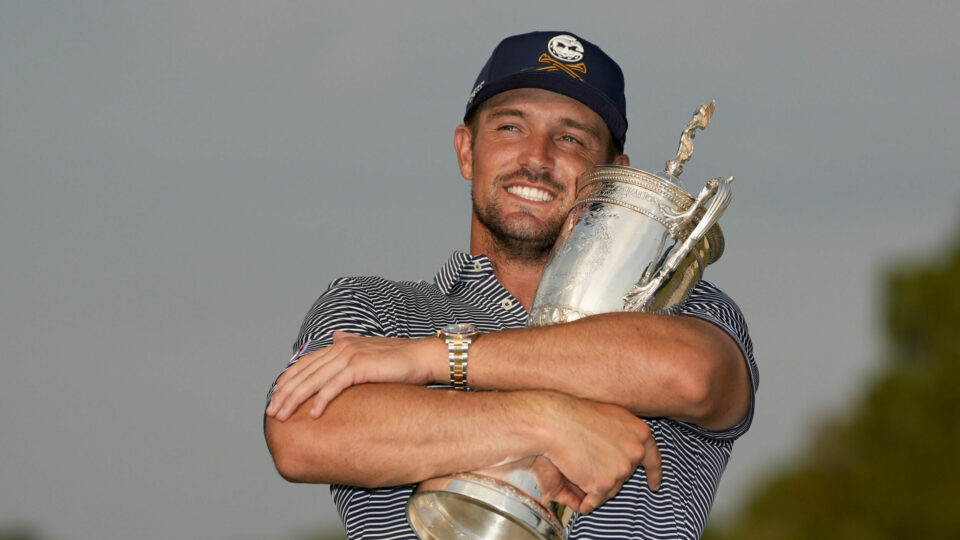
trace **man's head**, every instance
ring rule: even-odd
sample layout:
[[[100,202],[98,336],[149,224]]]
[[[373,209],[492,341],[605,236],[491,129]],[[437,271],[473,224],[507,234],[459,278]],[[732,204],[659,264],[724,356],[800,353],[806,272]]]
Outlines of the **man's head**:
[[[531,263],[542,263],[557,238],[566,215],[575,201],[577,180],[582,173],[599,164],[612,163],[629,166],[629,159],[620,152],[626,127],[622,75],[618,67],[596,47],[567,33],[534,33],[505,39],[498,47],[481,72],[466,111],[465,125],[457,127],[455,144],[462,175],[472,182],[473,218],[471,233],[471,251]],[[528,68],[518,54],[536,52],[535,46],[545,51],[533,57],[534,66]]]
[[[603,119],[609,130],[617,153],[622,153],[627,127],[623,74],[619,66],[596,45],[569,32],[533,32],[509,37],[500,42],[478,75],[468,99],[464,119],[465,124],[469,126],[478,109],[490,98],[504,91],[519,88],[538,88],[560,93],[581,102],[593,110]]]

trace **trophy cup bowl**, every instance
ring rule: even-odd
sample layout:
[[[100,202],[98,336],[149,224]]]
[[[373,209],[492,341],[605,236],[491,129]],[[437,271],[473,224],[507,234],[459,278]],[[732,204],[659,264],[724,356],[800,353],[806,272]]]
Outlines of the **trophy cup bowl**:
[[[568,216],[557,242],[548,259],[532,306],[529,326],[541,326],[572,321],[591,314],[621,311],[637,311],[669,313],[678,306],[701,277],[706,266],[716,261],[723,254],[724,244],[722,232],[716,222],[729,200],[728,182],[718,178],[709,181],[697,199],[686,193],[672,176],[664,172],[654,174],[624,166],[606,165],[592,169],[581,178],[577,201]]]
[[[708,125],[714,105],[703,105],[684,130],[676,159],[667,162],[665,170],[654,174],[624,166],[603,165],[586,172],[578,181],[577,199],[548,258],[532,306],[528,326],[535,327],[570,322],[589,315],[608,312],[631,311],[673,314],[702,276],[705,267],[721,257],[725,243],[717,221],[729,203],[731,178],[711,178],[694,198],[681,187],[677,177],[692,153],[693,132]],[[407,520],[422,540],[562,540],[570,509],[544,499],[531,457],[502,467],[432,479],[421,483],[407,504]]]

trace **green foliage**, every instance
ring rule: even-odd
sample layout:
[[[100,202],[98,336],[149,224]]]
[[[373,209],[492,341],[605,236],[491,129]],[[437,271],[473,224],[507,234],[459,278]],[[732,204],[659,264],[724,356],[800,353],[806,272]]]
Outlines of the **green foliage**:
[[[834,538],[857,540],[920,538],[960,538],[960,339],[960,241],[945,258],[922,267],[897,269],[886,278],[885,329],[890,340],[884,372],[874,381],[859,404],[843,419],[833,420],[819,429],[802,463],[774,477],[756,493],[741,518],[726,531],[709,530],[704,539],[779,540]]]
[[[0,524],[0,540],[40,540],[40,536],[35,532],[34,528],[27,525],[17,524]]]

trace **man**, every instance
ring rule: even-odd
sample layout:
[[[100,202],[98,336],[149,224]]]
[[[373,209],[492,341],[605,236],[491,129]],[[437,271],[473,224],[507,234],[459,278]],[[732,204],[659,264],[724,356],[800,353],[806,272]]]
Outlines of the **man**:
[[[279,472],[290,481],[328,483],[350,538],[416,538],[406,523],[403,507],[418,482],[456,472],[480,470],[530,457],[547,482],[545,496],[578,510],[568,526],[570,538],[691,538],[700,536],[733,441],[750,426],[757,373],[745,324],[735,304],[711,284],[699,283],[677,317],[634,313],[601,314],[558,326],[524,329],[546,257],[575,198],[577,176],[599,163],[630,164],[622,152],[627,126],[622,72],[617,64],[592,43],[566,32],[535,32],[504,39],[484,67],[469,97],[464,124],[456,128],[454,142],[461,173],[473,185],[470,254],[454,253],[432,282],[394,282],[378,278],[345,278],[334,281],[305,317],[291,363],[275,384],[265,418],[266,439]],[[449,323],[474,323],[481,335],[468,343],[435,337]],[[428,387],[448,383],[467,392]],[[447,356],[463,348],[454,367]]]

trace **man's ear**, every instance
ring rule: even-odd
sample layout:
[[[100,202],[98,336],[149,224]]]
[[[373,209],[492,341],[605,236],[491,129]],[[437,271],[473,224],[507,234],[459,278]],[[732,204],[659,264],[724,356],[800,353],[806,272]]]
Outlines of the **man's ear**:
[[[624,154],[619,154],[614,158],[613,163],[614,165],[629,166],[630,164],[630,160],[628,155]]]
[[[473,176],[472,165],[472,136],[470,130],[465,125],[461,124],[455,129],[454,142],[461,174],[466,180],[471,181]]]

